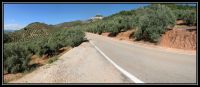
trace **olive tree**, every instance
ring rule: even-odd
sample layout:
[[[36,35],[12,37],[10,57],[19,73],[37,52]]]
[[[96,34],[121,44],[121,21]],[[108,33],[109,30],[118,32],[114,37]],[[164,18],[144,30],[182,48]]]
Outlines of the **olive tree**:
[[[167,7],[159,4],[156,4],[152,5],[148,7],[141,9],[140,8],[140,13],[137,14],[138,20],[138,28],[135,34],[136,35],[134,35],[137,40],[141,40],[142,39],[150,41],[155,42],[159,41],[159,39],[161,35],[161,34],[165,32],[167,27],[171,27],[175,25],[175,21],[176,19],[173,13],[168,7]]]

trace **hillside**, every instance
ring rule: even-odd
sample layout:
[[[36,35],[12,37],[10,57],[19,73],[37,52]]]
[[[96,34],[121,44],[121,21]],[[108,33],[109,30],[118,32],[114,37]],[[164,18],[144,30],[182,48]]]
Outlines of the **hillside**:
[[[20,41],[24,41],[36,38],[39,36],[44,36],[48,35],[49,30],[50,28],[47,24],[36,22],[34,23],[32,23],[28,25],[24,28],[11,33],[10,32],[11,41],[14,42]]]
[[[44,57],[50,58],[56,55],[60,54],[60,49],[64,47],[74,47],[78,46],[85,41],[85,32],[89,32],[99,34],[109,33],[109,37],[118,37],[116,38],[124,37],[121,39],[126,39],[130,38],[135,41],[146,41],[150,43],[159,43],[161,40],[165,46],[169,46],[165,44],[165,42],[169,44],[172,40],[170,35],[173,34],[176,38],[180,38],[178,37],[184,38],[188,35],[187,39],[180,39],[176,40],[176,48],[179,44],[177,43],[182,40],[186,40],[181,43],[181,47],[185,43],[190,44],[189,40],[193,40],[191,48],[193,49],[197,48],[194,41],[196,41],[194,32],[190,37],[190,33],[178,32],[172,32],[167,29],[176,27],[176,20],[182,20],[185,26],[197,26],[196,19],[196,12],[193,7],[173,5],[157,4],[153,4],[151,5],[132,10],[128,11],[122,11],[118,13],[105,17],[101,20],[96,21],[92,22],[86,22],[78,21],[66,22],[54,25],[49,25],[44,23],[36,22],[32,23],[28,25],[24,28],[11,33],[5,34],[4,41],[4,69],[5,73],[15,73],[29,71],[35,68],[37,65],[32,64],[31,66],[29,63],[32,56],[38,56],[41,58],[46,58]],[[168,39],[168,41],[165,41],[162,39]],[[122,36],[125,35],[125,37]]]
[[[77,20],[79,21],[76,21],[66,22],[54,25],[55,28],[69,28],[74,26],[86,24],[84,22]]]
[[[183,32],[181,31],[184,34],[186,34],[186,36],[184,35],[182,37],[181,33],[176,36],[176,34],[172,35],[172,37],[177,37],[184,38],[186,37],[190,39],[190,40],[186,39],[182,39],[175,42],[179,42],[182,40],[186,40],[185,42],[177,43],[175,44],[178,46],[170,46],[165,44],[165,46],[174,48],[185,49],[196,49],[196,44],[183,44],[186,43],[195,43],[195,36],[188,37],[188,35],[191,33],[187,31],[184,31],[184,29],[184,26],[189,27],[197,26],[196,19],[197,18],[196,11],[196,7],[194,6],[185,5],[167,4],[153,4],[133,10],[127,11],[122,11],[120,12],[106,17],[102,20],[92,23],[89,24],[83,27],[85,31],[93,33],[102,34],[108,33],[109,35],[107,36],[116,37],[116,35],[119,39],[120,34],[126,31],[132,30],[135,32],[129,33],[131,35],[125,38],[130,38],[136,41],[143,41],[152,43],[159,44],[162,38],[162,42],[163,40],[163,35],[165,38],[165,33],[166,33],[171,29],[176,28],[176,22],[180,22],[179,25],[183,27],[178,29],[183,30]],[[173,43],[171,39],[168,39],[170,44]],[[192,45],[188,47],[183,45]],[[191,34],[194,35],[194,33]]]
[[[28,25],[22,29],[16,31],[11,33],[4,33],[4,73],[16,73],[20,72],[29,71],[35,68],[36,68],[37,64],[29,64],[29,63],[31,60],[32,56],[37,56],[42,59],[45,58],[50,58],[57,55],[61,53],[60,49],[66,47],[68,48],[77,46],[83,42],[84,40],[84,34],[82,31],[73,29],[64,29],[63,27],[57,28],[51,25],[46,25],[48,24],[37,22],[35,22]]]
[[[84,22],[80,21],[73,21],[71,22],[66,22],[54,25],[49,25],[44,23],[38,22],[34,22],[29,24],[25,27],[22,29],[18,30],[14,32],[10,32],[9,37],[10,35],[11,40],[9,40],[13,42],[24,41],[36,39],[40,37],[47,37],[48,35],[53,33],[57,31],[57,30],[66,29],[76,26],[85,24]]]

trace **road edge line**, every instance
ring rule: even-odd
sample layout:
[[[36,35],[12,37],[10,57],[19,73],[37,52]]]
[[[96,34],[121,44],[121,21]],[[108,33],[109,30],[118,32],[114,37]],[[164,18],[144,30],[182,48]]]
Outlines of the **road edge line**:
[[[114,62],[100,50],[93,42],[89,41],[89,43],[90,43],[94,46],[96,50],[100,52],[110,63],[111,61],[111,65],[112,63],[115,67],[116,68],[120,71],[131,80],[136,83],[144,83],[144,82],[140,80],[136,77],[125,70],[123,69]]]

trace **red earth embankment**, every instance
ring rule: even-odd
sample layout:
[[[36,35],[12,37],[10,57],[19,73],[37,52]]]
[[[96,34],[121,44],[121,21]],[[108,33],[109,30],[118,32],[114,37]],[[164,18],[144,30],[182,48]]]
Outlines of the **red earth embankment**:
[[[181,49],[186,50],[196,50],[196,29],[193,29],[193,27],[179,26],[177,26],[172,29],[173,30],[168,30],[166,33],[161,36],[160,41],[157,45],[164,47],[173,48]],[[132,30],[127,30],[129,31],[119,33],[116,37],[112,37],[120,40],[134,41],[132,37],[133,32],[135,32],[134,29]],[[139,42],[147,44],[152,44],[153,46],[153,43],[149,43],[142,41],[136,41]],[[103,36],[109,36],[109,35],[108,31],[107,33],[102,33]]]
[[[118,36],[114,37],[120,40],[131,40],[132,41],[131,37],[132,39],[132,33],[136,30],[132,29],[134,30],[129,30],[125,32],[122,32],[116,35]]]
[[[162,36],[160,40],[160,41],[159,45],[162,46],[166,47],[175,48],[187,50],[195,50],[196,48],[196,30],[190,31],[182,29],[184,30],[177,29],[173,29],[175,30],[170,30],[168,31],[163,35]]]

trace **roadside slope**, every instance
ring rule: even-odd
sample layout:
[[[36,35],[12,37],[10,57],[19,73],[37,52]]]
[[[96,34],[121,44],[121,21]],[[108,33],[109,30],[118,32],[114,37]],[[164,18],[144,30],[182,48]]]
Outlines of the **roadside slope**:
[[[10,83],[130,83],[131,81],[120,73],[119,71],[115,69],[113,65],[112,65],[100,54],[98,52],[92,45],[86,42],[84,43],[83,43],[79,46],[62,55],[58,60],[51,64],[45,65],[41,67],[29,74],[15,81],[11,81]]]

